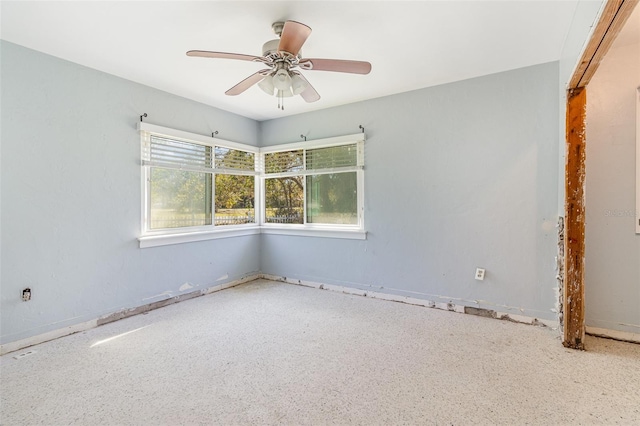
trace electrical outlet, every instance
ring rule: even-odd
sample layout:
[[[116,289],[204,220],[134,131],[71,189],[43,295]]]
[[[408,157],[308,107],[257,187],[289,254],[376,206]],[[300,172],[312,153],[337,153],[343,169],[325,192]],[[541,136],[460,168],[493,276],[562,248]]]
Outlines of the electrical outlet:
[[[31,298],[31,289],[29,288],[25,288],[22,292],[22,300],[25,302],[29,301]]]
[[[476,280],[483,281],[485,276],[485,269],[483,268],[478,268],[476,269],[475,278]]]
[[[31,355],[35,354],[37,352],[34,350],[29,350],[29,351],[13,356],[14,359],[18,360]]]

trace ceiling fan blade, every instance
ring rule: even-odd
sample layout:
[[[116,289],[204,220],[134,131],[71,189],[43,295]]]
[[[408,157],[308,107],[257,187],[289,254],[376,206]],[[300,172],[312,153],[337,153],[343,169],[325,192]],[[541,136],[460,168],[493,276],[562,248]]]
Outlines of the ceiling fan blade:
[[[300,68],[307,70],[314,70],[361,74],[368,74],[371,70],[371,66],[370,62],[346,60],[324,59],[310,58],[302,59],[299,64]]]
[[[320,97],[318,93],[304,76],[300,73],[296,72],[297,75],[303,80],[304,80],[307,85],[306,89],[299,95],[308,103],[319,101]]]
[[[238,95],[242,93],[252,86],[264,79],[267,74],[271,71],[267,69],[263,69],[251,75],[240,82],[225,92],[226,95],[233,96]]]
[[[286,21],[283,28],[278,49],[279,52],[286,52],[292,54],[293,56],[297,56],[302,46],[311,33],[311,28],[301,23],[294,21]]]
[[[198,50],[191,50],[186,53],[187,56],[194,57],[218,58],[223,59],[229,59],[249,61],[260,62],[266,62],[265,58],[257,56],[240,54],[232,53],[218,52]]]

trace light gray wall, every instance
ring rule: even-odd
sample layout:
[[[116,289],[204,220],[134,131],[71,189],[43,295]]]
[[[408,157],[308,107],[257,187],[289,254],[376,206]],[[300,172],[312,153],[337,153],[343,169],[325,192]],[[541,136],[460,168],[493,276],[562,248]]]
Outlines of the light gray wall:
[[[477,306],[548,319],[555,319],[556,286],[555,270],[558,170],[559,65],[555,62],[305,114],[261,122],[261,146],[299,141],[302,133],[312,139],[359,132],[359,123],[366,128],[365,220],[368,238],[364,241],[270,235],[261,235],[261,268],[263,272],[292,278],[363,288],[374,288],[391,293]],[[476,267],[486,267],[487,275],[483,282],[473,280]]]
[[[191,291],[236,279],[259,269],[259,235],[144,249],[139,249],[136,237],[140,234],[141,194],[140,140],[135,127],[140,114],[147,112],[149,122],[202,134],[217,130],[224,139],[257,145],[258,126],[255,121],[11,44],[3,41],[0,45],[2,102],[1,217],[1,343],[13,341],[95,318],[103,314],[160,300],[181,293],[178,288],[188,282],[194,287]],[[21,290],[26,287],[33,289],[33,300],[27,303],[20,301]]]
[[[640,8],[636,8],[621,34],[603,60],[587,89],[586,213],[585,296],[587,326],[640,334],[640,235],[635,235],[635,223],[640,217],[635,205],[636,177],[635,155],[636,151],[635,138],[636,88],[640,86],[640,41],[637,36],[640,32]],[[630,38],[624,33],[631,30],[631,26],[635,26],[636,36]]]
[[[289,277],[384,291],[550,319],[555,319],[555,261],[558,173],[559,63],[551,63],[267,122],[260,123],[4,42],[0,46],[2,68],[1,195],[1,343],[17,340],[180,293],[179,287],[187,282],[199,289],[259,271]],[[264,146],[300,140],[301,132],[311,139],[358,132],[359,123],[367,127],[365,223],[370,235],[366,241],[262,235],[138,250],[136,238],[140,231],[140,186],[139,139],[135,126],[141,113],[147,112],[149,122],[205,134],[217,129],[225,139]],[[476,266],[488,268],[484,283],[472,279]],[[33,288],[33,301],[20,302],[21,288]]]

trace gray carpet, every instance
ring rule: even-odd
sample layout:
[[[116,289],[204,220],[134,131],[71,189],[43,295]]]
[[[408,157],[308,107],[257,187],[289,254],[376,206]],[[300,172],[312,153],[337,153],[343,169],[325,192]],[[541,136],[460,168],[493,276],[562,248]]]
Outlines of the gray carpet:
[[[1,425],[45,424],[297,424],[543,424],[640,424],[640,345],[588,337],[586,353],[562,348],[557,331],[415,306],[260,280],[29,348],[35,353],[20,359],[12,358],[25,350],[0,357],[1,389]]]

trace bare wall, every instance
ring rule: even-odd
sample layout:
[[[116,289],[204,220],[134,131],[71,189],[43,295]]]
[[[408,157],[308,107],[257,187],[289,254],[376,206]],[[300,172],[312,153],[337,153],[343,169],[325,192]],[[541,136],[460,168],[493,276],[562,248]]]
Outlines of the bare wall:
[[[136,239],[140,232],[141,202],[140,138],[135,128],[139,114],[147,112],[149,122],[202,134],[218,130],[225,139],[256,145],[258,126],[255,121],[11,44],[3,41],[0,45],[1,62],[2,142],[1,177],[2,228],[0,289],[1,323],[0,343],[6,343],[85,321],[127,307],[133,307],[240,278],[259,269],[259,235],[144,249],[139,249]],[[27,303],[20,301],[21,290],[26,287],[33,289],[33,300]]]
[[[369,237],[364,241],[270,235],[261,235],[261,271],[297,279],[374,289],[437,301],[445,301],[555,320],[556,289],[555,271],[557,204],[558,196],[559,64],[554,62],[310,113],[261,122],[261,146],[298,141],[301,133],[312,139],[358,132],[359,123],[366,128],[365,222]],[[487,275],[483,282],[474,280],[475,267],[486,267]]]

